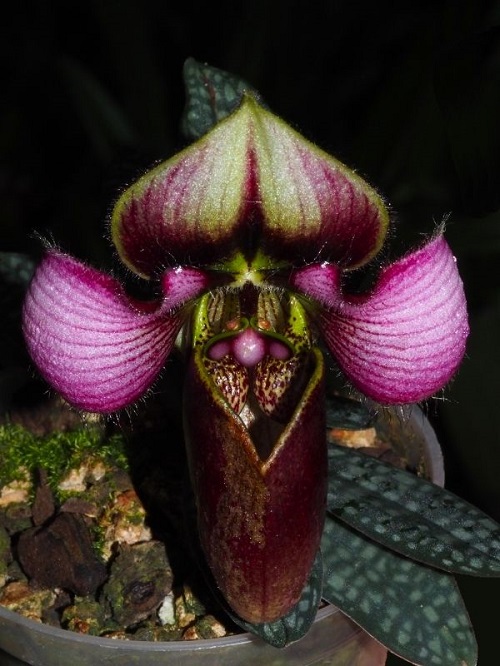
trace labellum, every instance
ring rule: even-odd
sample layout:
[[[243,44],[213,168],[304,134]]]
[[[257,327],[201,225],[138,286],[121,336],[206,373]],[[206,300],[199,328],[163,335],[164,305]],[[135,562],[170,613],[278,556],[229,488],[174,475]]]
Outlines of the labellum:
[[[251,286],[239,293],[220,291],[202,298],[195,314],[195,344],[187,376],[185,400],[185,427],[193,485],[196,498],[200,540],[215,581],[232,609],[245,620],[253,623],[270,622],[284,615],[298,601],[318,549],[324,521],[327,465],[325,439],[323,361],[319,350],[311,347],[302,307],[293,296],[260,291]],[[221,309],[227,313],[227,320],[219,318]]]

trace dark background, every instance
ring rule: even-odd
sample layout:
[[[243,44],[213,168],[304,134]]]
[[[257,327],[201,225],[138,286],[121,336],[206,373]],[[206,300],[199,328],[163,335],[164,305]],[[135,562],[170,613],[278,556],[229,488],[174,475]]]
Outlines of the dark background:
[[[344,0],[312,3],[259,0],[247,4],[224,0],[215,3],[117,0],[89,0],[82,2],[16,0],[3,10],[0,45],[0,250],[39,256],[41,247],[33,232],[52,237],[66,250],[103,268],[112,265],[113,257],[105,237],[105,219],[119,189],[155,160],[167,157],[182,146],[177,127],[184,102],[181,68],[189,55],[242,76],[260,91],[271,108],[311,139],[361,173],[385,195],[396,213],[391,245],[393,257],[417,242],[449,213],[447,237],[457,257],[469,300],[471,331],[467,357],[455,382],[426,408],[443,442],[449,487],[500,520],[500,428],[499,424],[500,318],[500,1],[365,2]],[[495,665],[496,604],[500,587],[497,581],[468,579],[459,581],[478,637],[481,666]],[[27,363],[18,329],[18,291],[3,288],[0,305],[4,313],[0,351],[0,384]]]

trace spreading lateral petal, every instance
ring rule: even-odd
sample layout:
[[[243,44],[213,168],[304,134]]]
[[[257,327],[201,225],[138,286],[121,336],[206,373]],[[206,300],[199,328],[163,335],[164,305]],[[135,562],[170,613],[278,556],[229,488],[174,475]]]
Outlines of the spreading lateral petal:
[[[44,378],[73,405],[87,411],[112,412],[132,403],[149,388],[157,376],[172,348],[183,319],[181,311],[165,312],[161,300],[153,311],[151,307],[141,309],[127,297],[118,281],[108,275],[86,265],[58,251],[50,250],[37,270],[27,293],[23,314],[23,329],[29,351]]]
[[[454,374],[464,356],[468,327],[465,295],[454,257],[442,235],[434,238],[421,248],[383,269],[377,283],[369,295],[348,297],[341,293],[337,269],[329,266],[306,267],[294,277],[294,285],[323,305],[324,309],[318,311],[317,320],[326,343],[336,358],[341,368],[356,388],[366,395],[381,403],[398,404],[417,402],[430,396],[445,385]]]

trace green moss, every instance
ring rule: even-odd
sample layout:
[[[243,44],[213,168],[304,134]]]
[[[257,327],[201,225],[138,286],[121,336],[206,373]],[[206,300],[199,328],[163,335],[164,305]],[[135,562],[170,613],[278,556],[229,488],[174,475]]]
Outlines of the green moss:
[[[103,555],[106,542],[106,528],[97,523],[93,523],[90,525],[90,529],[92,537],[92,545],[95,553],[99,557],[104,561],[105,559]]]
[[[40,437],[17,425],[9,424],[0,426],[0,487],[14,480],[25,478],[26,471],[31,475],[38,467],[46,470],[49,484],[55,489],[61,479],[70,469],[77,468],[90,457],[97,461],[108,463],[127,469],[127,460],[123,439],[120,435],[104,436],[101,428],[87,425],[75,430],[64,432],[56,432]]]

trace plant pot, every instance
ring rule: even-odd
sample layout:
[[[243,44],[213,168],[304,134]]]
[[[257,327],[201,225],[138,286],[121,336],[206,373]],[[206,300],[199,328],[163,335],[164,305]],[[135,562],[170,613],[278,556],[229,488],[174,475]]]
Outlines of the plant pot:
[[[93,666],[97,665],[130,666],[137,664],[143,666],[152,666],[169,664],[215,666],[234,666],[271,664],[275,666],[315,664],[342,666],[380,666],[385,663],[386,650],[331,605],[318,612],[317,619],[306,637],[282,650],[278,650],[247,634],[227,637],[213,640],[179,641],[156,643],[141,641],[119,641],[111,639],[86,636],[36,623],[0,608],[0,644],[6,651],[0,655],[2,666],[19,666],[27,664],[39,666]],[[9,654],[15,655],[16,659],[9,658]]]
[[[249,633],[208,640],[157,642],[112,639],[79,634],[32,621],[0,606],[0,663],[4,666],[69,666],[91,666],[99,665],[128,666],[138,664],[145,666],[180,664],[211,666],[259,666],[264,663],[274,666],[288,665],[357,666],[382,666],[386,661],[387,651],[332,605],[321,608],[310,631],[303,639],[281,650],[271,647]],[[444,481],[443,461],[435,434],[421,410],[413,406],[409,416],[401,416],[397,410],[384,410],[379,417],[377,428],[384,439],[390,441],[397,453],[404,455],[410,467],[425,471],[425,475],[441,486]],[[404,430],[404,445],[401,434]]]

